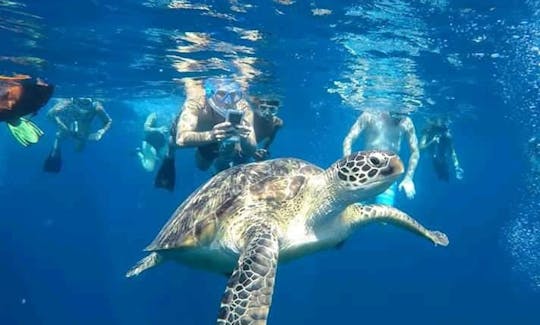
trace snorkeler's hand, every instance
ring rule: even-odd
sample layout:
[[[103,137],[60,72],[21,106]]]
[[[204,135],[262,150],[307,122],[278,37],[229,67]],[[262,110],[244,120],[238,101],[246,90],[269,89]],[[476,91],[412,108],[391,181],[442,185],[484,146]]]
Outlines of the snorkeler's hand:
[[[251,133],[251,128],[245,124],[239,124],[235,126],[236,133],[242,138],[248,138]]]
[[[158,132],[164,134],[170,133],[169,132],[169,128],[165,126],[164,126],[157,128]]]
[[[411,199],[414,198],[415,194],[415,187],[414,183],[409,177],[405,177],[401,183],[399,185],[399,190],[404,191],[407,197],[407,198]]]
[[[36,85],[41,86],[49,86],[48,84],[38,77],[37,79],[36,77]]]
[[[253,155],[255,160],[257,161],[261,161],[267,159],[270,155],[269,151],[265,149],[260,148],[258,149],[257,149]]]
[[[278,128],[284,127],[283,126],[283,121],[282,119],[278,117],[274,117],[274,126]]]
[[[236,134],[235,129],[230,122],[226,121],[215,125],[212,130],[212,138],[219,142]]]
[[[104,131],[103,130],[99,130],[94,133],[90,134],[88,137],[89,140],[98,141],[103,137],[104,133]]]
[[[460,167],[456,167],[455,172],[456,177],[458,180],[462,180],[464,176],[464,170]]]

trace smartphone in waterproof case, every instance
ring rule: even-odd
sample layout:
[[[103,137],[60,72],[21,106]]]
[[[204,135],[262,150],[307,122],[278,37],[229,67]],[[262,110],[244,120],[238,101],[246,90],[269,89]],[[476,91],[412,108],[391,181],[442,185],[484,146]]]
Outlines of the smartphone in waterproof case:
[[[244,113],[244,111],[236,110],[228,110],[227,115],[227,121],[231,123],[233,126],[236,125],[240,124],[240,123],[242,120]]]

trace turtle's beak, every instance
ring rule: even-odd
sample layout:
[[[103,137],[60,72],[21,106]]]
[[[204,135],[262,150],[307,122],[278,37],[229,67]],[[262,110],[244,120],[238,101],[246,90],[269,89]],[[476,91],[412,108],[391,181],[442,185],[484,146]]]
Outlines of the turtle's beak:
[[[393,155],[390,159],[388,166],[381,170],[381,174],[385,176],[397,176],[401,175],[404,171],[404,166],[401,160],[398,155]]]

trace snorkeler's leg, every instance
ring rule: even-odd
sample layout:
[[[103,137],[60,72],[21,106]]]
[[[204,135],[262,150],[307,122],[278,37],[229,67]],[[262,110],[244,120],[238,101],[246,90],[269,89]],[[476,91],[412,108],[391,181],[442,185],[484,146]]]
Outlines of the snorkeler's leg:
[[[198,147],[195,151],[195,160],[197,168],[203,171],[205,171],[209,169],[211,167],[212,163],[213,160],[210,160],[205,157],[204,156],[201,152],[201,149],[199,148]]]
[[[439,179],[448,182],[450,177],[450,173],[449,166],[446,160],[442,157],[435,155],[432,158],[433,167]]]
[[[75,151],[78,152],[82,152],[84,149],[86,145],[86,138],[75,138]]]
[[[157,153],[154,147],[149,144],[148,142],[144,141],[143,141],[141,150],[138,154],[139,157],[141,161],[141,163],[143,167],[146,171],[151,172],[154,170],[157,158]]]
[[[165,158],[169,155],[169,146],[167,145],[165,145],[160,148],[160,149],[156,151],[156,160],[161,160]]]
[[[141,161],[141,163],[144,169],[148,172],[152,172],[155,168],[156,161],[153,159],[145,157],[143,157]]]

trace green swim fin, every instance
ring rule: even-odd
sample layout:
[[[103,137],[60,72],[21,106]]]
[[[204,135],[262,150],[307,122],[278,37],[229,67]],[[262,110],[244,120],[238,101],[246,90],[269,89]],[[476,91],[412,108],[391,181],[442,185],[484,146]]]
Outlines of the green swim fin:
[[[174,155],[168,155],[163,161],[156,175],[154,186],[157,188],[163,188],[168,190],[173,191],[175,187],[176,171],[175,173],[175,162]]]
[[[8,122],[7,124],[9,129],[13,136],[21,145],[26,146],[37,143],[42,135],[44,134],[34,123],[24,118],[20,118],[13,122]]]
[[[60,148],[53,148],[44,163],[43,168],[44,172],[53,173],[59,173],[61,169],[62,165],[61,153]]]

